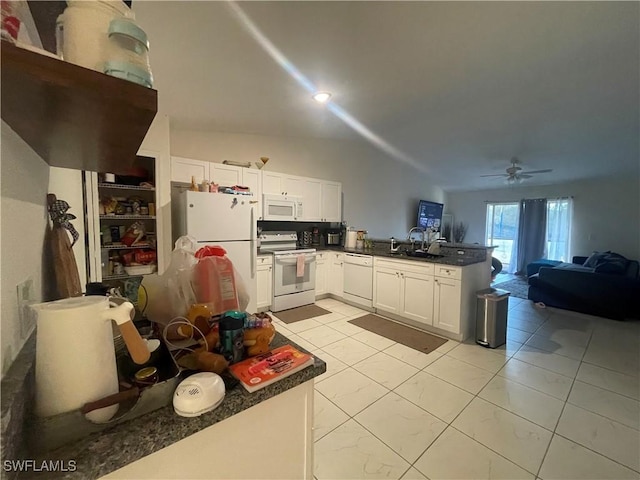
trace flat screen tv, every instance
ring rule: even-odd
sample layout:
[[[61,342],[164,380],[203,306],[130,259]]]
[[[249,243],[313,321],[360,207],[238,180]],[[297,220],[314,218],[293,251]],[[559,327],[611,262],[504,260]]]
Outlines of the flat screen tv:
[[[439,231],[441,226],[443,211],[443,204],[424,200],[419,201],[418,209],[417,226],[423,228],[424,230],[431,228]]]

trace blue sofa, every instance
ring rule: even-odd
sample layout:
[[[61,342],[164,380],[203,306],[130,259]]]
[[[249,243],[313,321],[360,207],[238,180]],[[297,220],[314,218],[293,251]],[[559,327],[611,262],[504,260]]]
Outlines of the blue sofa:
[[[575,256],[570,263],[562,263],[556,266],[544,266],[539,269],[538,273],[530,276],[528,280],[529,285],[528,298],[535,302],[542,302],[548,306],[619,320],[640,319],[640,288],[639,265],[637,261],[628,259],[611,252],[595,252],[589,257]]]

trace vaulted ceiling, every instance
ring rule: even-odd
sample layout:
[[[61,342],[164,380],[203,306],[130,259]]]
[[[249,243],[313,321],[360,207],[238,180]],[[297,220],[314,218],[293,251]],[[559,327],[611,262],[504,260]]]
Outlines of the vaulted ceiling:
[[[513,155],[519,157],[525,170],[554,169],[526,180],[532,185],[608,176],[639,176],[640,84],[640,6],[639,2],[238,2],[132,2],[138,21],[150,37],[152,67],[160,97],[160,106],[177,128],[306,137],[341,138],[365,138],[385,147],[389,155],[409,158],[446,190],[467,190],[502,186],[500,178],[481,178],[481,174],[502,173]],[[311,100],[310,91],[316,88],[334,93],[329,105],[320,105]]]

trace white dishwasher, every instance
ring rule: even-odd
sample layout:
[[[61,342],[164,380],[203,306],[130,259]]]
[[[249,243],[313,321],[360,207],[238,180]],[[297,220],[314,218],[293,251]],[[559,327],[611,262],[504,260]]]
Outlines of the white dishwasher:
[[[356,254],[352,253],[344,253],[344,291],[343,298],[347,301],[368,308],[372,308],[373,304],[372,300],[373,296],[373,257],[369,255]]]

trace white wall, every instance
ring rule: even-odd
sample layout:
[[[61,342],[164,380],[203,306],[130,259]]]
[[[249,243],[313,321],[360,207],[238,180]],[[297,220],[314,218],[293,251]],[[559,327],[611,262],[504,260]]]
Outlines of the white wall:
[[[262,155],[271,158],[263,170],[287,173],[342,182],[343,190],[343,219],[348,225],[368,230],[370,238],[404,237],[416,222],[418,199],[425,199],[442,203],[445,194],[425,174],[389,157],[365,142],[266,136],[205,131],[185,131],[171,128],[171,155],[215,162],[226,160],[255,163]]]
[[[46,197],[49,181],[49,167],[6,123],[2,121],[1,134],[1,169],[0,206],[1,218],[0,247],[1,269],[0,281],[1,295],[1,319],[2,376],[4,375],[22,347],[29,334],[21,335],[19,319],[16,286],[29,278],[33,279],[35,296],[34,300],[42,301],[42,259],[45,231],[47,223]]]
[[[445,209],[454,215],[455,222],[464,221],[469,226],[465,242],[475,242],[484,243],[485,234],[486,202],[517,201],[523,198],[548,198],[573,196],[574,212],[571,239],[571,255],[587,255],[595,250],[602,251],[611,250],[632,259],[640,259],[640,184],[638,176],[634,178],[621,178],[532,187],[520,186],[505,189],[464,192],[448,192]]]

